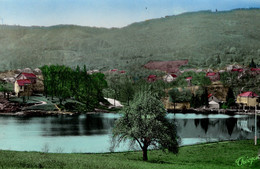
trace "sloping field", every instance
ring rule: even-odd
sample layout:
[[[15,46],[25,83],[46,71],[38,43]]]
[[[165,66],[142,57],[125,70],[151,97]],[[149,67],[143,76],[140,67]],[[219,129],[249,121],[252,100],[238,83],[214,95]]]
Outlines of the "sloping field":
[[[176,61],[152,61],[144,65],[145,68],[153,70],[159,70],[164,71],[168,73],[175,73],[179,71],[179,67],[184,65],[188,64],[188,60],[180,60]]]
[[[259,64],[260,60],[260,9],[241,9],[227,12],[216,12],[206,11],[189,13],[141,22],[132,24],[123,28],[114,28],[110,29],[86,27],[67,25],[61,25],[49,27],[28,27],[0,25],[0,71],[19,68],[29,67],[33,68],[48,64],[64,64],[72,67],[86,65],[88,69],[99,69],[106,70],[115,68],[125,70],[130,69],[137,70],[150,61],[156,61],[189,60],[188,66],[193,67],[221,67],[229,63],[238,63],[248,65],[252,58]]]

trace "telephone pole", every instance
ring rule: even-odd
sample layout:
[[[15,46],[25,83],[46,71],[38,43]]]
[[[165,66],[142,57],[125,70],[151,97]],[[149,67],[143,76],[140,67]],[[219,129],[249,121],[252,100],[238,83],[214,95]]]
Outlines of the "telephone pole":
[[[255,145],[257,145],[257,106],[255,106]]]

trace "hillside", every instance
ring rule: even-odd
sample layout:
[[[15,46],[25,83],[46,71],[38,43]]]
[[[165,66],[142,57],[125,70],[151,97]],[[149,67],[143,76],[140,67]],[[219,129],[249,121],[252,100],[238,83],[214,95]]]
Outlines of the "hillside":
[[[225,64],[236,62],[247,65],[253,57],[255,62],[260,64],[260,9],[241,9],[227,12],[214,12],[206,11],[189,13],[141,22],[132,24],[123,28],[114,28],[110,29],[63,25],[48,27],[28,27],[0,25],[0,70],[14,69],[28,67],[34,68],[47,64],[63,64],[74,67],[74,66],[86,64],[89,69],[101,69],[106,70],[111,68],[126,69],[140,68],[140,66],[152,60],[157,60],[161,61],[170,60],[189,59],[189,67],[197,66],[214,67],[224,66]]]

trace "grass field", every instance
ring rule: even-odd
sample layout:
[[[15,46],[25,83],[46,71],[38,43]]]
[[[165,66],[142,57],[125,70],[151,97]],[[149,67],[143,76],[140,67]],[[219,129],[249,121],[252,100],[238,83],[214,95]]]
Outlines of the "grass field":
[[[148,154],[149,162],[142,162],[142,152],[107,153],[101,154],[61,154],[33,152],[0,151],[0,168],[93,168],[98,169],[111,168],[119,168],[126,169],[131,168],[135,169],[137,168],[148,169],[152,168],[157,169],[165,169],[169,168],[184,169],[200,169],[205,168],[209,169],[236,168],[260,168],[260,160],[254,161],[252,165],[246,164],[238,167],[235,161],[240,157],[257,157],[260,147],[260,145],[254,146],[253,140],[244,140],[242,141],[238,141],[202,144],[198,145],[181,147],[178,155],[171,154],[160,151],[150,151]]]

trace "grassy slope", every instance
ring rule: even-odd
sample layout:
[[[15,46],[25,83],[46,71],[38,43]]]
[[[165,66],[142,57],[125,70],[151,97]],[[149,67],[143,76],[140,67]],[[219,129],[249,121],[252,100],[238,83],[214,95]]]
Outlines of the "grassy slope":
[[[209,144],[204,144],[192,146],[187,146],[180,148],[179,154],[177,155],[163,153],[160,151],[150,151],[148,155],[150,161],[146,162],[142,161],[142,152],[117,153],[97,154],[51,154],[32,152],[0,151],[0,167],[5,168],[36,168],[40,167],[49,168],[96,168],[94,169],[103,168],[143,168],[141,169],[150,168],[162,169],[173,168],[181,169],[198,168],[209,168],[213,169],[226,168],[249,168],[249,166],[238,167],[235,163],[235,160],[242,156],[257,157],[260,145],[254,146],[253,140],[248,140],[246,141],[228,142],[224,142]],[[260,166],[260,161],[256,162],[250,167],[256,168]]]
[[[0,60],[1,58],[0,70],[11,69],[25,67],[37,67],[46,64],[63,64],[71,66],[86,64],[90,68],[101,68],[105,69],[114,68],[126,69],[130,67],[139,66],[150,60],[166,60],[189,59],[193,66],[199,65],[206,66],[214,65],[217,56],[218,54],[223,62],[236,62],[248,64],[252,57],[260,64],[260,19],[260,9],[252,9],[250,10],[236,10],[228,12],[199,12],[189,13],[136,23],[120,29],[115,28],[111,29],[70,26],[34,27],[4,26],[0,25]]]

